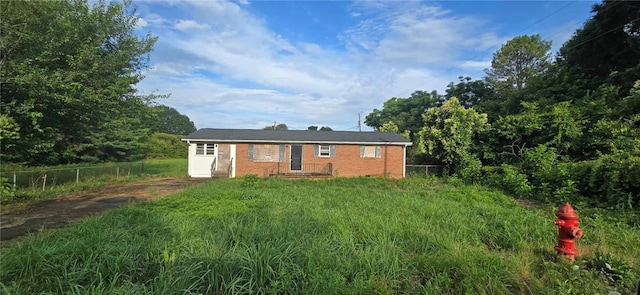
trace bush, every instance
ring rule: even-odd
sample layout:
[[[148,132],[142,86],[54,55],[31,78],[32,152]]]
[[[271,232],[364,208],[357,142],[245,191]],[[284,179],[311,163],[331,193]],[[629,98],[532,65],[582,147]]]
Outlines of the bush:
[[[596,160],[567,164],[566,168],[572,179],[574,179],[577,192],[586,198],[592,203],[599,204],[603,204],[614,207],[631,209],[640,207],[640,157],[621,152],[615,154],[602,156]]]
[[[533,187],[530,184],[526,175],[518,172],[515,166],[503,164],[499,170],[494,172],[488,176],[488,185],[502,190],[509,194],[522,198],[530,198]]]
[[[0,177],[0,197],[3,201],[5,197],[12,197],[14,194],[13,186],[12,185],[7,178],[3,177]]]
[[[162,133],[154,133],[149,137],[145,143],[147,153],[146,158],[187,158],[188,151],[185,143],[181,141],[182,136],[178,135]]]
[[[254,189],[257,187],[260,180],[260,178],[255,174],[247,174],[242,177],[243,187],[248,188]]]
[[[482,178],[482,165],[481,161],[471,155],[467,154],[462,157],[460,165],[457,174],[465,183],[470,184],[476,184],[481,182]]]

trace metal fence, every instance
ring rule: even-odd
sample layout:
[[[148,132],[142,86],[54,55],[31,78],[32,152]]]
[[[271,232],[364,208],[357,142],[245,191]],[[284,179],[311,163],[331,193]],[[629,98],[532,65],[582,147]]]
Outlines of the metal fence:
[[[54,187],[57,185],[73,183],[78,184],[83,181],[99,178],[110,178],[117,179],[133,175],[139,175],[144,173],[144,162],[135,162],[133,163],[122,163],[99,166],[60,168],[52,169],[0,172],[0,178],[4,178],[13,186],[14,190],[18,188],[31,188],[36,189],[40,188],[43,190]]]
[[[446,165],[406,165],[406,177],[422,177],[435,176],[442,177],[446,172]]]

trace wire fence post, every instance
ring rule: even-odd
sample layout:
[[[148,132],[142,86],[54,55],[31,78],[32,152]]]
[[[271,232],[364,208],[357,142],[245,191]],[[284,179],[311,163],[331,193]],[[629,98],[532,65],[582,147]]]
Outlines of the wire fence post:
[[[119,165],[116,170],[116,178],[118,181],[119,177],[119,169],[120,171],[119,167]]]
[[[46,187],[47,176],[46,172],[43,177],[43,180],[42,191],[44,191]]]
[[[16,184],[17,182],[17,177],[15,171],[13,174],[13,192],[15,192],[17,188]]]
[[[80,170],[78,167],[76,170],[76,185],[80,184],[79,183]]]

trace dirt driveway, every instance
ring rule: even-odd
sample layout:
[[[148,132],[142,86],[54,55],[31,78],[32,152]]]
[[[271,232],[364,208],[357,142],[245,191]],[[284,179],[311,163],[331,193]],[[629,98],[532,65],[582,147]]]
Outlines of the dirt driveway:
[[[30,233],[39,231],[44,228],[56,228],[63,227],[73,222],[130,203],[138,203],[149,200],[154,200],[167,195],[179,192],[189,186],[203,183],[211,179],[165,178],[153,178],[129,183],[109,185],[72,193],[55,199],[35,202],[27,205],[21,204],[15,204],[3,206],[0,216],[0,241],[7,241]]]

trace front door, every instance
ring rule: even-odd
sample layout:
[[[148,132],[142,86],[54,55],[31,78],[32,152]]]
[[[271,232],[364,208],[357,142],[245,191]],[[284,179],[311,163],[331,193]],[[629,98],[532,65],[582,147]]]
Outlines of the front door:
[[[302,169],[302,145],[291,145],[291,165],[290,167],[291,171],[301,171]]]

